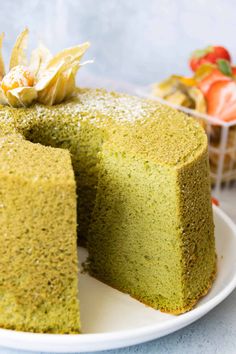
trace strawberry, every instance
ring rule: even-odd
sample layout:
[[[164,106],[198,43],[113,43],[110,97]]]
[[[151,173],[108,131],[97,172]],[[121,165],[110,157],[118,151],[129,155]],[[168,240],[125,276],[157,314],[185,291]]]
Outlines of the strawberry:
[[[207,113],[220,119],[225,121],[229,121],[236,120],[236,82],[233,80],[229,81],[220,81],[216,82],[212,85],[207,93],[206,97],[207,103]]]
[[[205,63],[209,63],[216,64],[218,59],[223,59],[227,60],[231,63],[231,57],[228,51],[228,50],[221,46],[210,46],[202,50],[198,50],[194,51],[189,61],[190,68],[195,72],[199,66],[200,66]]]
[[[215,82],[221,81],[227,82],[233,80],[228,76],[224,75],[220,70],[216,69],[214,69],[211,73],[204,78],[198,83],[198,87],[202,92],[204,96],[206,96],[210,88]]]
[[[235,76],[236,76],[236,67],[234,65],[232,68],[232,75]]]
[[[215,206],[219,206],[219,200],[217,198],[213,197],[211,197],[212,204],[217,205]]]

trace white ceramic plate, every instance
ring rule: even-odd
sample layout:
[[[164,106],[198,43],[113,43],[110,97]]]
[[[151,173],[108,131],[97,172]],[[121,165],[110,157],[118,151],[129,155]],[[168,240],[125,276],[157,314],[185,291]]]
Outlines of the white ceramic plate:
[[[140,343],[161,337],[184,327],[200,318],[212,309],[227,297],[236,286],[236,225],[218,208],[214,207],[214,212],[217,250],[218,258],[218,272],[217,277],[211,290],[208,295],[203,298],[194,309],[187,313],[177,316],[165,314],[145,306],[127,295],[113,289],[85,274],[80,274],[80,297],[83,328],[84,334],[80,335],[68,335],[36,334],[0,329],[0,345],[11,348],[35,351],[70,352],[78,352],[97,351],[122,347]],[[86,252],[83,248],[79,250],[81,261],[86,257]]]

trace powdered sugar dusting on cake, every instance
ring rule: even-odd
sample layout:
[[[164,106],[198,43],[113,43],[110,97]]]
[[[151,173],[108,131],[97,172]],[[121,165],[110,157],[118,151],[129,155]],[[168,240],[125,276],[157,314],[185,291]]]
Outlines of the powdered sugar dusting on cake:
[[[87,90],[78,95],[85,109],[88,107],[91,111],[98,112],[102,115],[107,116],[119,121],[129,122],[131,123],[143,118],[150,114],[151,112],[156,110],[156,105],[151,105],[148,101],[141,99],[137,97],[111,92],[107,92],[104,90]]]
[[[38,119],[41,115],[44,116],[45,110],[50,110],[50,117],[46,119],[53,119],[54,116],[60,114],[63,116],[68,115],[73,119],[79,118],[79,122],[85,120],[89,117],[90,123],[100,125],[101,119],[103,122],[109,119],[122,123],[134,123],[138,120],[144,120],[152,115],[156,111],[158,107],[157,103],[139,98],[140,97],[131,96],[124,94],[113,92],[108,92],[103,89],[78,89],[78,90],[75,96],[66,102],[55,106],[48,106],[36,104],[34,110],[36,107]]]

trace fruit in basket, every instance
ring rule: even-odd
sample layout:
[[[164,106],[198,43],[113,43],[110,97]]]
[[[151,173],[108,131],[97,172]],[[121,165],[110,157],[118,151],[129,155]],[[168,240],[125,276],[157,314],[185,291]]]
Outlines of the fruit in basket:
[[[153,84],[153,94],[166,100],[177,107],[181,106],[196,110],[201,113],[206,113],[225,121],[229,121],[236,120],[236,68],[230,64],[231,58],[229,53],[224,47],[212,46],[203,50],[195,52],[190,61],[190,65],[194,71],[193,77],[186,77],[177,75],[173,75],[161,82]]]
[[[236,67],[234,66],[231,67],[232,71],[232,74],[235,78],[236,76]]]
[[[228,121],[236,120],[236,82],[233,80],[227,81],[229,82],[221,81],[215,82],[210,88],[206,96],[207,102],[207,114],[220,118],[221,120]]]
[[[207,94],[212,85],[216,82],[226,82],[231,81],[231,80],[230,76],[227,76],[224,74],[218,69],[214,69],[210,74],[205,77],[198,83],[198,87],[201,91],[206,98],[206,96]]]
[[[230,62],[231,62],[231,57],[227,49],[221,46],[209,46],[206,48],[201,50],[197,50],[193,52],[190,58],[189,63],[190,68],[195,72],[202,64],[209,63],[216,64],[219,59],[224,59]]]
[[[211,72],[208,68],[209,73],[204,77],[198,81],[198,87],[201,91],[206,99],[207,109],[208,114],[219,118],[225,121],[236,120],[236,83],[235,79],[233,75],[233,69],[236,73],[236,68],[232,68],[228,60],[220,59],[217,63],[216,68],[212,67]],[[202,67],[196,71],[203,71]]]
[[[198,58],[192,57],[189,63],[193,71],[192,77],[186,77],[177,75],[173,75],[161,82],[152,85],[152,92],[153,96],[160,97],[176,108],[184,111],[193,116],[197,117],[200,123],[207,131],[210,146],[215,148],[209,151],[209,158],[212,175],[212,183],[214,184],[218,178],[222,181],[230,181],[236,179],[236,152],[235,148],[236,140],[236,66],[232,65],[229,52],[222,47],[221,50],[215,49],[220,47],[210,47],[198,54]],[[227,150],[224,155],[224,160],[222,168],[222,177],[219,178],[219,161],[222,132],[222,126],[225,126],[225,122],[232,122],[229,128],[226,126],[228,132],[227,143]],[[212,120],[210,116],[216,117],[223,122]],[[209,117],[202,115],[202,113],[207,113]],[[190,110],[195,110],[195,113]]]
[[[204,97],[201,91],[197,86],[197,82],[196,82],[195,78],[184,77],[184,76],[173,75],[166,80],[165,80],[160,83],[153,84],[153,93],[154,95],[162,98],[175,105],[178,105],[198,110],[199,112],[206,113],[206,102]]]

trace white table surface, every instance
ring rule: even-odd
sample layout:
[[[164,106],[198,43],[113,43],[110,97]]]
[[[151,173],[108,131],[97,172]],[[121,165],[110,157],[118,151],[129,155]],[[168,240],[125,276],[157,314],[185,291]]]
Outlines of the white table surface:
[[[130,354],[134,353],[147,354],[191,354],[209,354],[213,353],[220,354],[236,353],[236,289],[227,299],[204,317],[191,325],[170,335],[154,341],[127,348],[111,351],[99,352],[102,354]],[[236,185],[234,188],[222,191],[220,197],[220,206],[232,219],[236,224]],[[124,83],[115,83],[109,80],[95,78],[89,75],[85,74],[82,80],[88,86],[101,86],[116,89],[120,89],[124,91],[132,92],[132,85],[124,85]],[[15,350],[11,350],[0,347],[0,354],[32,354],[32,352],[26,352]]]

